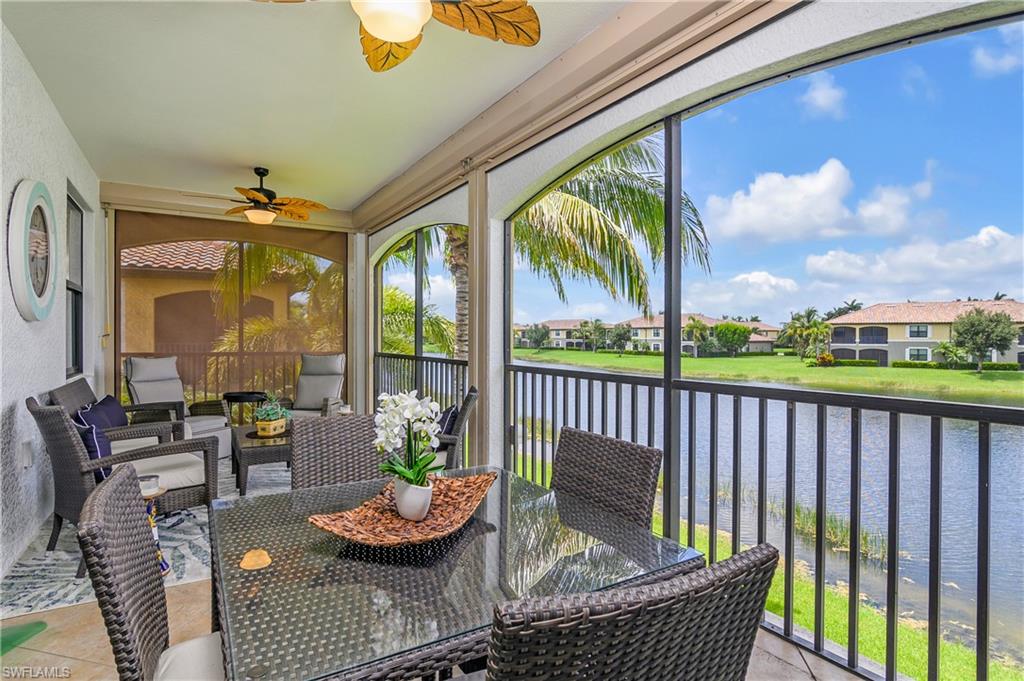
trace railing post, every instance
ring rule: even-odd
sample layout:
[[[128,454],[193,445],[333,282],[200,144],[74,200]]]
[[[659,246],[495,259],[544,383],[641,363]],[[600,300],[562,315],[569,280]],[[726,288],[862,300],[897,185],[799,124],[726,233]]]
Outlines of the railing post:
[[[425,246],[424,229],[416,230],[415,241],[415,260],[414,271],[415,293],[414,355],[418,357],[423,355],[423,283],[425,267]],[[422,396],[424,390],[424,371],[423,362],[415,361],[415,387]]]
[[[898,625],[899,551],[900,443],[900,415],[892,411],[889,416],[888,522],[887,539],[887,554],[886,635],[886,679],[892,681],[897,678]]]
[[[977,573],[976,674],[977,681],[988,681],[989,652],[990,546],[991,462],[991,424],[983,421],[978,423],[978,481],[977,534]]]
[[[941,563],[942,531],[941,525],[942,503],[942,442],[943,426],[941,417],[931,417],[930,457],[929,548],[928,625],[928,681],[939,681],[941,630]]]

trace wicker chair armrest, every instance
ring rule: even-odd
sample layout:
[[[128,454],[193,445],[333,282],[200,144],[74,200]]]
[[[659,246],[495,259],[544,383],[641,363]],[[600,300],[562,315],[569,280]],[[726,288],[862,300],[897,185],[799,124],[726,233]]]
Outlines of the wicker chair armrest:
[[[185,405],[183,401],[167,401],[163,402],[154,402],[124,405],[126,413],[134,415],[132,420],[141,422],[164,421],[170,420],[179,421],[183,420],[185,415]]]
[[[203,437],[160,444],[122,452],[84,462],[79,469],[83,475],[118,464],[161,456],[202,451],[203,455],[206,485],[207,505],[217,496],[218,439],[214,437]]]
[[[140,438],[157,437],[161,443],[173,440],[182,440],[184,436],[184,421],[162,421],[158,422],[143,423],[104,429],[104,433],[110,441],[116,441]]]
[[[224,416],[230,424],[230,409],[228,403],[223,400],[206,400],[193,403],[189,405],[189,414],[195,416],[201,415],[214,416]]]

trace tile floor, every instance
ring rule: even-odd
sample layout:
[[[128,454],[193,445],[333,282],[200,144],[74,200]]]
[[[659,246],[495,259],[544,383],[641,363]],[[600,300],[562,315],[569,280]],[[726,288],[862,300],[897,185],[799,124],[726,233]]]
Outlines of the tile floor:
[[[116,671],[109,643],[97,604],[91,602],[79,605],[2,620],[0,627],[40,620],[46,622],[47,629],[0,659],[0,678],[12,678],[23,668],[43,669],[52,678],[92,681],[116,679]],[[762,631],[758,636],[747,677],[748,681],[791,681],[854,680],[853,676],[800,650],[791,644]],[[167,595],[170,629],[170,640],[172,644],[208,633],[210,629],[210,581],[202,581],[167,588]],[[21,676],[34,678],[22,671]]]

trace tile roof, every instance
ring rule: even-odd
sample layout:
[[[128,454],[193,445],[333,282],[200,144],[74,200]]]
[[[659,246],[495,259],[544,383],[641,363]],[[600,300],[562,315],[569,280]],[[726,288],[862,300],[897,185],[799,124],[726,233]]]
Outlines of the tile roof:
[[[1005,312],[1016,322],[1024,322],[1024,302],[1008,299],[1003,300],[919,302],[887,303],[878,303],[827,321],[831,325],[857,324],[950,323],[962,314],[977,308],[990,312]]]
[[[199,271],[216,272],[223,266],[225,253],[230,242],[222,241],[182,241],[147,245],[121,250],[121,268],[185,271]]]
[[[552,330],[566,330],[577,329],[584,320],[585,319],[555,319],[540,322],[540,325],[546,326]]]

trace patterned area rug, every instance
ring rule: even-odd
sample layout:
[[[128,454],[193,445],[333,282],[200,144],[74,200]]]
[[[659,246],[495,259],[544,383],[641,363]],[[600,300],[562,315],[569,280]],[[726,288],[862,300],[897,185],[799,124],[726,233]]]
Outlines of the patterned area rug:
[[[96,600],[88,575],[80,579],[75,578],[80,556],[74,527],[65,522],[55,551],[47,553],[45,549],[53,520],[48,520],[18,561],[0,583],[0,618],[48,610]],[[207,511],[201,506],[188,512],[159,518],[158,523],[161,546],[171,566],[171,571],[165,578],[165,585],[169,586],[208,579],[210,575],[210,554]],[[283,462],[250,467],[247,496],[282,492],[290,490],[290,471]],[[230,458],[221,459],[218,477],[221,498],[236,498],[238,494],[230,467]]]

